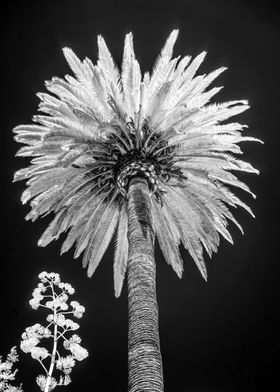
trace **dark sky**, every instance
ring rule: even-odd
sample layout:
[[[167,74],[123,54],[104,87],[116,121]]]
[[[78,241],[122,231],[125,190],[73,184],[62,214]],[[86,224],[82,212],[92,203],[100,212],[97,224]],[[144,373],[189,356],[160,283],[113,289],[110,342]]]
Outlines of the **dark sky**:
[[[23,219],[30,207],[20,205],[20,196],[25,187],[24,182],[12,184],[13,172],[29,163],[27,159],[13,157],[19,146],[13,141],[11,129],[16,125],[30,122],[37,109],[38,100],[34,93],[44,90],[44,81],[54,75],[61,76],[70,72],[60,49],[69,45],[81,59],[88,55],[95,63],[97,53],[96,34],[103,35],[117,63],[121,62],[124,36],[129,30],[133,32],[136,55],[144,72],[150,69],[166,38],[173,28],[180,28],[180,33],[174,55],[196,55],[206,49],[208,54],[201,68],[202,74],[224,65],[229,68],[215,83],[226,87],[216,96],[217,101],[248,98],[252,109],[239,116],[238,120],[249,125],[247,135],[258,137],[265,141],[264,145],[253,143],[243,144],[244,158],[261,170],[260,176],[250,175],[241,176],[258,196],[256,200],[240,193],[244,201],[249,203],[256,216],[255,220],[243,211],[237,210],[235,214],[244,228],[244,236],[231,225],[234,246],[222,240],[219,252],[210,260],[206,257],[209,278],[206,285],[188,254],[184,252],[185,272],[181,281],[164,261],[158,247],[156,247],[158,301],[160,314],[160,332],[166,392],[206,392],[211,391],[236,392],[267,391],[276,380],[280,354],[279,333],[279,229],[278,203],[279,159],[279,11],[267,0],[261,6],[252,1],[222,0],[200,1],[109,1],[79,0],[39,1],[22,1],[20,6],[11,1],[1,10],[3,31],[1,37],[1,93],[3,101],[1,113],[2,151],[2,246],[0,297],[2,297],[0,354],[6,354],[13,345],[19,345],[20,337],[25,328],[37,322],[43,323],[46,315],[43,310],[33,311],[28,304],[33,289],[38,283],[37,274],[44,270],[59,272],[63,281],[71,283],[76,290],[75,298],[87,308],[78,332],[83,339],[83,345],[90,351],[90,357],[74,367],[72,383],[66,388],[70,392],[86,389],[101,392],[123,392],[127,390],[127,290],[125,286],[120,299],[114,299],[112,266],[113,244],[109,248],[102,262],[92,278],[88,279],[79,259],[74,261],[72,251],[60,257],[59,252],[63,238],[45,248],[38,248],[36,242],[52,217],[47,217],[32,223]],[[25,391],[36,391],[35,378],[42,371],[38,363],[20,351],[18,381],[22,381]]]

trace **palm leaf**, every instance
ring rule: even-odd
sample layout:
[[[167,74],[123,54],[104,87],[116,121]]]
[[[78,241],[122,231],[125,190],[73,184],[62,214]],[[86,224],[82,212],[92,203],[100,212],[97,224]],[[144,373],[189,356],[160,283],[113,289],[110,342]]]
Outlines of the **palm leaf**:
[[[91,238],[84,255],[83,260],[83,267],[88,266],[88,275],[90,278],[95,271],[101,260],[111,240],[114,233],[117,222],[119,212],[117,207],[114,205],[110,205],[110,207],[108,203],[108,207],[104,212],[96,228],[91,235]]]
[[[64,47],[63,50],[64,55],[70,67],[76,76],[77,76],[78,80],[84,83],[86,80],[85,74],[83,69],[83,65],[76,55],[75,54],[72,49],[68,47]]]
[[[164,257],[167,263],[170,264],[180,279],[182,277],[183,267],[183,261],[180,255],[178,247],[178,243],[181,239],[174,237],[175,232],[171,232],[170,225],[169,221],[163,211],[153,199],[151,204],[153,217],[154,215],[155,232],[158,242]]]
[[[128,226],[127,207],[125,203],[123,203],[121,208],[120,213],[117,232],[116,239],[116,244],[114,256],[114,282],[115,296],[118,297],[120,296],[127,267],[128,257],[128,236],[127,238],[128,230]]]
[[[179,190],[174,191],[171,187],[168,187],[169,192],[165,195],[166,203],[168,203],[170,209],[173,213],[178,223],[177,226],[180,233],[181,239],[185,248],[187,249],[194,260],[198,268],[205,280],[207,279],[207,275],[206,268],[203,258],[202,253],[202,248],[199,235],[200,233],[201,227],[195,219],[194,211],[187,208],[185,203],[179,193]],[[186,217],[186,219],[183,219],[183,213]]]
[[[105,41],[103,37],[100,34],[98,37],[98,48],[99,50],[98,55],[99,59],[98,66],[100,66],[105,70],[108,77],[113,81],[114,85],[115,88],[118,89],[118,93],[121,94],[119,81],[120,79],[120,75],[118,69],[115,64],[109,51]]]
[[[57,238],[57,234],[63,220],[67,215],[67,209],[62,209],[61,211],[57,213],[55,217],[44,232],[38,241],[38,246],[40,246],[44,247],[50,243],[53,240]]]

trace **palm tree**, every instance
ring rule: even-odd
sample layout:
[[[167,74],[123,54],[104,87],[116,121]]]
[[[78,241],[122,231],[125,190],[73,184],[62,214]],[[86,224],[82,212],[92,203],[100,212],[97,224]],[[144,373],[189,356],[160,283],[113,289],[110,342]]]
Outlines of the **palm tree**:
[[[207,75],[195,75],[206,54],[202,53],[192,60],[190,56],[172,58],[173,47],[179,31],[174,29],[167,40],[150,74],[145,72],[143,79],[134,53],[132,33],[126,34],[121,74],[117,68],[102,36],[98,36],[99,58],[95,66],[87,57],[81,62],[69,47],[62,50],[75,76],[55,77],[45,83],[49,93],[37,93],[40,99],[39,110],[44,113],[33,117],[35,124],[15,126],[15,140],[26,145],[19,150],[17,156],[32,157],[30,166],[16,172],[14,181],[27,179],[27,188],[22,195],[22,203],[30,202],[32,209],[25,218],[32,221],[53,211],[56,215],[38,242],[39,246],[45,246],[63,232],[68,231],[60,253],[65,252],[75,244],[75,259],[83,252],[83,267],[87,267],[89,278],[94,273],[116,230],[116,244],[114,258],[114,279],[115,297],[120,296],[126,271],[128,286],[129,334],[128,338],[129,376],[129,391],[163,391],[163,374],[158,329],[158,311],[155,282],[156,268],[154,257],[155,236],[167,262],[181,279],[183,268],[183,262],[178,248],[180,241],[189,252],[205,280],[207,276],[203,255],[203,246],[210,257],[217,251],[221,235],[232,243],[232,238],[226,227],[229,219],[242,229],[227,206],[241,206],[253,215],[250,208],[237,197],[224,184],[240,188],[254,195],[244,183],[239,180],[231,171],[259,172],[249,164],[232,155],[241,153],[239,141],[260,141],[252,137],[242,137],[241,133],[245,125],[221,122],[248,109],[248,103],[244,99],[216,104],[207,103],[222,87],[218,87],[205,91],[214,79],[227,68],[222,67]]]

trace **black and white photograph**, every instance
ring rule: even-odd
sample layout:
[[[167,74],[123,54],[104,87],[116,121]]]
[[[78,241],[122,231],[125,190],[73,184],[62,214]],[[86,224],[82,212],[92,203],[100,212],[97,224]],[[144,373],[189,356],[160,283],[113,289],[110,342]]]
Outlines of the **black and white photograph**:
[[[2,106],[1,274],[0,392],[58,391],[135,392],[265,392],[278,390],[280,361],[279,312],[280,289],[279,244],[279,170],[280,15],[276,2],[245,0],[142,0],[47,0],[49,1],[1,2],[2,31],[1,66]]]

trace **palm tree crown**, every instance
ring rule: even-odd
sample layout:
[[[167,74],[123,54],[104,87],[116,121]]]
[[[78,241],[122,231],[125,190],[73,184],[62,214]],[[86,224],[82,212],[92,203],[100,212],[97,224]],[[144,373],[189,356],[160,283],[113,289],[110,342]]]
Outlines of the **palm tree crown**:
[[[214,79],[227,68],[222,67],[207,75],[195,75],[206,54],[202,53],[192,60],[190,56],[172,58],[172,50],[179,31],[174,29],[167,40],[155,64],[151,74],[145,73],[143,78],[133,50],[133,37],[131,33],[126,35],[121,73],[116,67],[103,38],[98,36],[99,58],[95,66],[87,57],[81,62],[69,47],[62,50],[75,76],[66,75],[64,79],[56,77],[46,83],[46,88],[52,94],[38,93],[40,99],[39,110],[46,114],[33,116],[34,124],[14,127],[16,141],[26,144],[16,155],[32,157],[31,165],[15,172],[15,181],[26,179],[28,187],[22,194],[23,204],[31,199],[31,210],[25,219],[34,220],[53,211],[55,217],[37,243],[43,247],[63,232],[69,230],[60,252],[64,253],[76,242],[74,258],[83,253],[83,266],[88,268],[88,276],[92,276],[117,228],[114,268],[115,296],[120,295],[127,266],[128,254],[128,238],[127,193],[130,180],[134,177],[143,177],[148,181],[154,230],[165,259],[181,278],[184,264],[178,249],[180,241],[189,252],[206,280],[206,271],[203,255],[203,246],[209,255],[217,251],[220,234],[232,243],[232,237],[226,227],[228,219],[232,221],[242,230],[227,206],[241,206],[253,215],[249,207],[233,194],[224,184],[233,185],[251,193],[247,185],[237,179],[231,171],[259,172],[248,163],[236,158],[233,154],[241,153],[239,142],[259,139],[240,136],[245,124],[221,122],[248,109],[248,104],[246,100],[230,101],[218,104],[208,104],[209,100],[222,88],[218,87],[205,91]]]

